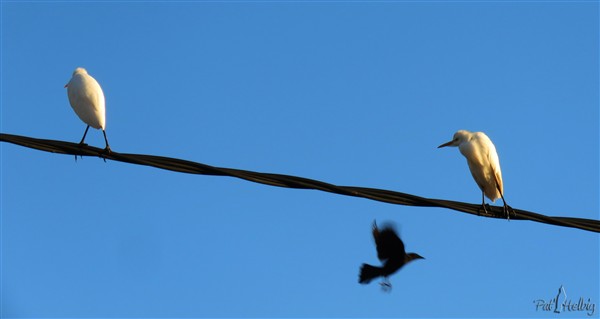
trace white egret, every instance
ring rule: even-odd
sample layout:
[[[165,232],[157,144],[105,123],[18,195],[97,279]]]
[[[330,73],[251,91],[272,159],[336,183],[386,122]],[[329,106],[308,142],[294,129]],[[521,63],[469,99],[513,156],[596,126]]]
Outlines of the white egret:
[[[440,148],[448,146],[458,147],[462,155],[466,158],[471,174],[482,192],[482,207],[487,214],[485,206],[484,195],[494,202],[497,198],[502,198],[504,205],[504,210],[508,218],[508,207],[503,196],[503,184],[499,158],[494,145],[487,135],[482,132],[472,132],[464,130],[459,130],[454,135],[452,140],[437,147]]]
[[[71,80],[65,86],[70,104],[73,109],[78,116],[87,126],[80,144],[84,144],[84,140],[88,131],[90,126],[96,129],[102,129],[106,144],[105,151],[110,152],[111,150],[106,136],[105,127],[105,100],[103,92],[97,81],[91,76],[87,72],[84,68],[79,67],[74,70]]]

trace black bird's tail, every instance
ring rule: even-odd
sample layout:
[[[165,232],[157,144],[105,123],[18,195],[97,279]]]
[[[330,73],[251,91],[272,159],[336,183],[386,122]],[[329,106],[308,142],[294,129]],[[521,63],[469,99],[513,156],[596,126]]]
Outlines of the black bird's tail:
[[[359,283],[363,284],[367,284],[373,279],[383,275],[382,272],[383,268],[374,266],[367,264],[363,264],[361,267],[359,277]]]

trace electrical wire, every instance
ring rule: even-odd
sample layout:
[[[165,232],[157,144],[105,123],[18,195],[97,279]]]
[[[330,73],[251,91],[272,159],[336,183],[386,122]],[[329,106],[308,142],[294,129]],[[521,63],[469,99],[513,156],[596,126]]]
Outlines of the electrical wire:
[[[280,187],[300,189],[310,189],[333,193],[341,195],[359,197],[392,204],[423,207],[439,207],[489,218],[506,218],[503,206],[490,206],[486,204],[487,214],[482,211],[482,205],[439,199],[432,199],[389,190],[350,186],[340,186],[306,178],[288,175],[256,172],[245,170],[217,167],[181,159],[150,155],[119,153],[113,151],[108,153],[103,149],[81,144],[62,141],[34,138],[23,136],[0,133],[0,141],[48,152],[80,156],[91,156],[128,163],[154,167],[162,169],[191,174],[234,177],[257,183]],[[519,209],[512,209],[509,219],[518,220],[526,220],[559,226],[575,228],[600,233],[600,221],[596,220],[572,217],[553,217]]]

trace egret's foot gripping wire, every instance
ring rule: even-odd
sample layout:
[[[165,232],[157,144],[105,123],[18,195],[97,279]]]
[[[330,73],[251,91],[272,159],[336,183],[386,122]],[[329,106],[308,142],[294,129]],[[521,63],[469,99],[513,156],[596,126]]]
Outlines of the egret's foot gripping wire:
[[[482,204],[480,208],[478,210],[478,214],[476,215],[481,216],[481,210],[483,210],[483,214],[487,216],[489,216],[494,215],[490,213],[486,208],[486,206],[490,207],[489,206],[488,204]]]
[[[89,146],[88,145],[88,144],[83,142],[83,139],[79,144],[80,148],[85,147]],[[77,163],[77,157],[78,155],[75,155],[75,160]],[[81,155],[79,155],[81,159],[84,157]]]
[[[516,213],[513,208],[508,205],[504,204],[504,211],[505,215],[510,222],[510,214],[512,213],[513,216],[516,217]]]
[[[102,153],[102,154],[106,154],[109,155],[113,152],[112,151],[109,145],[106,145],[106,147]],[[106,163],[106,158],[103,156],[101,156],[105,163]]]

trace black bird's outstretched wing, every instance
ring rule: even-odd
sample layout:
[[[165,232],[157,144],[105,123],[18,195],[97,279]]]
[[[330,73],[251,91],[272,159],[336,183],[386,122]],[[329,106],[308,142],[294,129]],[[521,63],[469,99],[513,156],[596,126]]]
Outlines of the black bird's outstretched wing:
[[[392,226],[386,225],[380,230],[375,223],[373,229],[373,236],[375,240],[378,257],[382,262],[392,259],[405,256],[405,248],[403,243]]]

